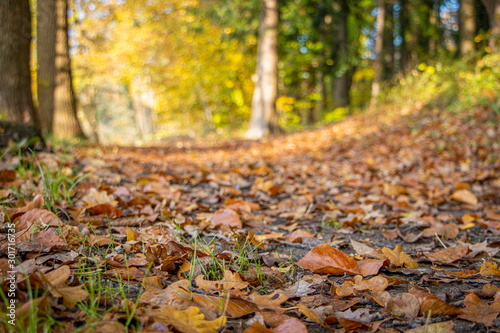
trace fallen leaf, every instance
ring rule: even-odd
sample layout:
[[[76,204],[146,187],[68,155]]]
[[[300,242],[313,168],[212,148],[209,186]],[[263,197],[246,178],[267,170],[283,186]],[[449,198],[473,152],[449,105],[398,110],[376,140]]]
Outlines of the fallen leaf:
[[[391,263],[393,265],[397,267],[401,267],[403,266],[407,268],[417,268],[418,266],[417,262],[412,259],[411,256],[405,253],[400,245],[397,245],[395,249],[394,250],[388,249],[390,248],[384,247],[382,250],[383,252]]]
[[[250,326],[246,329],[245,329],[244,333],[273,333],[273,331],[269,329],[264,326],[257,320]]]
[[[358,275],[354,277],[353,281],[346,281],[340,286],[336,288],[336,295],[343,297],[352,295],[356,295],[360,292],[365,291],[382,291],[386,289],[389,284],[386,278],[376,276],[367,280],[363,280],[362,275]]]
[[[227,208],[225,209],[216,211],[212,217],[211,222],[212,226],[223,226],[236,228],[240,228],[242,227],[242,223],[239,216],[234,210]]]
[[[297,264],[302,267],[310,270],[316,273],[340,275],[346,274],[351,275],[359,275],[359,270],[358,265],[355,259],[341,251],[334,248],[328,244],[322,244],[315,247],[300,260]]]
[[[226,317],[222,316],[212,321],[208,321],[204,319],[205,317],[197,307],[191,307],[186,310],[180,311],[173,306],[165,305],[154,313],[154,318],[165,324],[173,327],[180,332],[193,333],[216,333],[225,325]]]
[[[454,333],[455,331],[455,325],[453,321],[449,320],[450,321],[436,323],[422,326],[414,329],[407,330],[406,333]]]
[[[237,290],[239,291],[247,287],[248,283],[243,281],[238,273],[233,273],[227,269],[224,273],[224,276],[222,280],[214,280],[216,281],[205,280],[205,275],[200,275],[195,278],[196,285],[201,289],[202,289],[209,293],[221,293],[227,291]]]
[[[420,304],[420,308],[419,315],[423,315],[424,313],[433,317],[440,316],[458,315],[462,313],[462,309],[458,308],[447,303],[441,300],[432,294],[421,291],[417,291],[409,293],[415,296],[418,300]]]
[[[497,302],[497,297],[495,297],[495,300],[492,305],[485,304],[475,293],[469,293],[465,298],[463,302],[466,307],[463,309],[463,313],[457,317],[459,318],[478,323],[482,323],[486,326],[492,326],[494,321],[500,313],[500,303]]]
[[[302,238],[313,238],[313,237],[310,233],[310,232],[304,230],[298,229],[299,230],[295,230],[292,234],[285,237],[285,241],[293,243],[300,243],[302,242]]]
[[[468,204],[474,206],[478,205],[478,200],[474,195],[473,193],[468,190],[464,189],[462,189],[454,192],[451,196],[451,198],[457,201]]]
[[[420,303],[416,296],[415,296],[410,293],[404,293],[399,297],[394,299],[387,291],[376,291],[372,293],[372,298],[378,303],[385,308],[390,313],[396,316],[401,316],[406,318],[413,319],[417,317],[419,313],[420,309]]]
[[[456,247],[448,248],[433,252],[425,254],[428,259],[434,262],[438,262],[444,264],[450,264],[459,260],[463,258],[469,251],[468,246],[458,246]]]
[[[324,324],[324,320],[302,303],[300,303],[297,305],[299,312],[300,312],[306,316],[308,318],[314,322],[322,324],[323,322]]]
[[[299,319],[295,318],[291,318],[284,321],[277,327],[274,330],[275,333],[307,333],[308,331],[306,325],[302,323]]]

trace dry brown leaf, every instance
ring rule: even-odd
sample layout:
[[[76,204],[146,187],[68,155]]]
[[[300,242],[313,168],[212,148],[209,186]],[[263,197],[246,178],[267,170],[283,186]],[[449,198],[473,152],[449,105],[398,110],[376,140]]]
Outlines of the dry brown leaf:
[[[497,302],[497,296],[495,300],[492,305],[485,304],[475,293],[469,293],[465,298],[463,302],[466,307],[463,309],[463,313],[457,317],[459,318],[478,323],[482,323],[486,326],[492,326],[494,321],[500,313],[500,303]]]
[[[302,242],[302,238],[313,238],[313,236],[307,231],[299,229],[296,229],[292,234],[285,237],[285,241],[293,243],[300,243]]]
[[[35,232],[41,229],[44,229],[49,226],[56,227],[56,228],[64,224],[54,213],[45,209],[38,209],[36,208],[28,211],[18,218],[15,219],[14,222],[18,222],[16,225],[16,231],[26,230],[24,229],[30,228],[31,232]]]
[[[350,241],[351,245],[358,255],[362,255],[361,256],[371,252],[375,251],[375,249],[363,243],[350,239]]]
[[[285,294],[275,291],[271,294],[267,295],[260,295],[256,292],[247,297],[248,299],[257,305],[261,309],[279,309],[282,303],[289,299],[289,296],[285,295]]]
[[[219,296],[215,296],[193,293],[192,294],[192,298],[196,305],[212,310],[213,312],[221,314],[221,310],[225,309],[226,311],[224,314],[231,318],[238,318],[249,314],[258,311],[259,309],[256,305],[248,301],[243,300],[239,299],[231,299],[227,300],[224,295]]]
[[[299,303],[297,306],[299,311],[312,321],[317,323],[322,324],[324,323],[324,320],[311,310],[305,305],[303,303]]]
[[[409,293],[403,293],[400,297],[395,299],[386,291],[377,291],[372,293],[372,298],[378,303],[382,306],[385,307],[388,312],[397,316],[402,316],[406,318],[414,319],[418,316],[420,309],[420,303],[417,298],[413,295]]]
[[[222,226],[236,228],[240,228],[242,227],[242,223],[239,216],[234,210],[227,208],[216,211],[212,217],[211,222],[212,226]]]
[[[346,274],[351,275],[356,275],[360,274],[357,262],[350,256],[328,244],[322,244],[315,247],[300,260],[297,264],[302,267],[310,270],[316,273],[340,275]]]
[[[108,203],[103,203],[105,204],[100,204],[87,208],[86,211],[92,215],[102,216],[106,216],[110,218],[114,218],[123,216],[123,212],[118,208],[115,206]]]
[[[412,259],[411,256],[405,253],[400,245],[397,245],[395,249],[394,250],[388,249],[390,248],[384,247],[382,250],[383,252],[391,263],[393,265],[397,267],[401,267],[403,266],[407,268],[417,268],[418,266],[417,262]]]
[[[425,313],[427,317],[429,314],[434,317],[439,316],[458,315],[462,313],[462,309],[458,308],[447,303],[441,300],[432,294],[421,291],[410,292],[419,300],[420,306],[420,310],[419,315],[423,315]]]
[[[468,246],[458,246],[456,247],[448,248],[433,252],[425,254],[427,258],[434,262],[438,262],[444,264],[450,264],[459,260],[463,258],[469,251]]]
[[[295,318],[291,318],[284,321],[277,327],[274,330],[275,333],[307,333],[308,331],[306,325],[302,323],[299,319]]]
[[[243,332],[245,333],[273,333],[273,331],[264,326],[257,320],[258,321],[256,321]]]
[[[365,291],[382,291],[386,289],[389,284],[386,278],[376,276],[368,280],[363,280],[362,275],[358,275],[354,277],[353,281],[346,281],[340,286],[336,288],[336,295],[343,297],[352,295],[356,295],[360,292]]]
[[[380,269],[381,268],[385,265],[388,265],[387,260],[369,259],[364,259],[357,262],[359,268],[360,274],[364,277],[378,274]]]
[[[196,285],[201,289],[209,293],[220,293],[228,291],[236,290],[240,291],[248,286],[248,283],[243,281],[239,273],[233,273],[227,269],[224,273],[224,276],[222,280],[215,281],[205,280],[205,275],[200,275],[195,278]]]
[[[468,190],[464,189],[462,189],[454,192],[451,196],[451,198],[457,201],[468,204],[474,206],[478,205],[478,200],[474,195],[473,193]]]

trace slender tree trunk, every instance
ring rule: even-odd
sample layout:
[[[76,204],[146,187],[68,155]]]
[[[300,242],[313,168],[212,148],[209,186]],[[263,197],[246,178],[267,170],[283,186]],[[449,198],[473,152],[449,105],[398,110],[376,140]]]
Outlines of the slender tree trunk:
[[[54,97],[55,96],[54,120],[53,125],[53,132],[56,137],[67,139],[77,137],[82,137],[83,133],[76,115],[76,102],[73,88],[71,68],[69,53],[68,38],[68,21],[67,16],[68,0],[56,0],[57,10],[56,56],[55,61],[56,72],[55,87]]]
[[[350,102],[349,95],[351,70],[346,70],[339,76],[334,76],[332,79],[332,99],[335,107],[344,107],[349,106]],[[345,59],[340,59],[342,56],[342,52],[348,48],[348,24],[347,20],[349,15],[349,8],[347,0],[339,0],[340,10],[337,20],[338,20],[338,43],[337,47],[341,50],[336,52],[339,54],[337,61],[345,61]]]
[[[259,39],[256,76],[256,83],[252,103],[252,112],[250,121],[250,125],[245,135],[247,138],[254,139],[262,138],[270,133],[272,117],[276,113],[275,104],[277,96],[277,66],[278,56],[277,49],[278,27],[278,0],[263,0],[263,12],[260,23],[259,30]]]
[[[491,30],[489,40],[489,46],[492,52],[496,52],[500,51],[500,0],[482,0],[484,5],[486,8],[488,14],[490,25]]]
[[[460,53],[462,56],[471,55],[474,50],[474,38],[476,28],[475,25],[475,15],[474,0],[462,0],[460,4],[460,32],[461,36],[460,49]]]
[[[399,19],[400,25],[400,35],[402,39],[400,46],[400,70],[403,75],[407,74],[409,56],[407,38],[406,34],[407,30],[408,20],[408,15],[407,0],[400,0],[400,21]]]
[[[394,55],[395,51],[394,44],[394,24],[393,1],[389,0],[385,4],[385,12],[386,10],[385,20],[383,48],[383,62],[382,81],[391,80],[394,74]]]
[[[373,64],[374,74],[374,81],[373,79],[371,98],[370,105],[376,105],[377,101],[380,91],[380,84],[382,73],[382,63],[383,37],[384,33],[385,11],[385,0],[379,0],[378,8],[379,10],[376,23],[377,25],[377,37],[375,43],[375,59]]]
[[[6,119],[12,121],[22,123],[30,122],[40,129],[40,123],[33,102],[33,97],[31,87],[30,56],[31,28],[31,18],[29,0],[0,0],[0,111],[0,115],[5,115]]]
[[[56,0],[37,0],[37,61],[38,65],[37,80],[38,108],[41,120],[42,132],[47,133],[53,133],[54,106],[54,95],[56,71],[55,64],[56,52],[55,54],[57,25],[56,4]]]

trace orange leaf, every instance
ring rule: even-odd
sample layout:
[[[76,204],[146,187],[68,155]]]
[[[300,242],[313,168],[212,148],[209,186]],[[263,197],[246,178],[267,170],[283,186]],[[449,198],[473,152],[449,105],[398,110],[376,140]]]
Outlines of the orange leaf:
[[[468,190],[464,189],[463,189],[455,191],[452,195],[451,198],[457,201],[468,204],[473,206],[477,205],[478,201],[478,200],[474,195],[473,193]]]
[[[239,216],[234,210],[227,208],[225,209],[216,211],[212,218],[211,223],[214,226],[226,226],[236,228],[240,228],[242,227],[242,223]]]
[[[300,260],[297,264],[302,267],[310,270],[316,273],[343,275],[344,273],[350,275],[356,275],[360,274],[357,262],[350,256],[328,244],[322,244],[315,247]]]
[[[363,280],[361,275],[354,276],[354,281],[348,281],[344,282],[341,286],[336,289],[336,295],[343,297],[351,295],[355,295],[363,291],[382,291],[386,289],[389,284],[387,279],[377,276],[372,278],[368,280]]]

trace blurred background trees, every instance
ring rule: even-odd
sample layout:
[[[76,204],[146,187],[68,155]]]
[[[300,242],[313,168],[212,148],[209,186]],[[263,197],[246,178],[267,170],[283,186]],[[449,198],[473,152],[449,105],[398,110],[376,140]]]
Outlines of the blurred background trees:
[[[20,2],[2,0],[1,15],[22,15],[24,25],[12,26],[8,18],[2,20],[4,45],[14,45],[0,49],[0,74],[9,84],[0,88],[0,113],[6,118],[23,122],[41,116],[40,129],[57,137],[69,138],[81,135],[81,125],[88,136],[103,143],[118,142],[127,144],[161,140],[165,138],[187,138],[203,136],[239,136],[247,132],[247,137],[258,138],[277,128],[291,130],[338,120],[347,115],[361,111],[381,98],[386,102],[391,88],[400,88],[423,73],[437,80],[441,73],[450,73],[450,68],[465,70],[458,62],[472,67],[485,56],[493,57],[498,48],[500,10],[498,1],[490,0],[222,0],[37,0],[31,0],[32,34],[38,53],[31,65],[32,86],[38,111],[31,111],[26,68],[30,18],[29,12],[20,11]],[[15,29],[27,30],[20,34]]]

